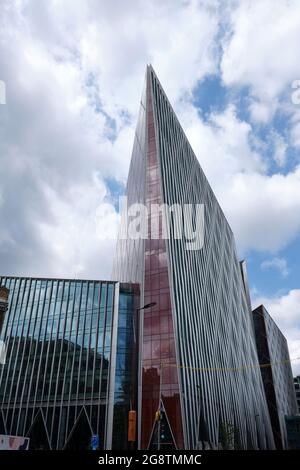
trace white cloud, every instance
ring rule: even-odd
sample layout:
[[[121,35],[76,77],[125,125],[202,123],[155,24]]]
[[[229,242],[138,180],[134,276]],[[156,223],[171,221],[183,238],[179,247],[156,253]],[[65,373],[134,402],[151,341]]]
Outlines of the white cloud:
[[[242,252],[250,249],[275,251],[285,246],[300,233],[300,169],[296,168],[284,174],[267,175],[268,161],[263,156],[263,148],[250,123],[240,118],[234,105],[229,105],[224,112],[211,114],[205,123],[190,100],[192,88],[207,74],[218,73],[218,61],[222,52],[221,72],[227,85],[245,84],[251,87],[257,119],[268,121],[269,111],[292,74],[297,70],[294,65],[298,18],[293,0],[283,7],[276,1],[263,0],[250,5],[246,0],[231,10],[231,33],[221,45],[218,41],[219,27],[224,18],[224,10],[217,10],[218,2],[195,1],[183,2],[175,10],[173,0],[145,2],[141,0],[105,2],[73,0],[41,2],[20,0],[14,3],[5,0],[1,2],[0,33],[1,72],[7,84],[8,104],[0,108],[0,157],[7,174],[0,176],[0,191],[5,201],[1,206],[2,227],[0,242],[3,266],[15,273],[32,269],[31,274],[48,272],[49,241],[41,227],[46,226],[56,244],[50,260],[58,270],[61,255],[64,260],[64,271],[73,271],[72,236],[62,233],[63,217],[54,216],[53,205],[72,218],[79,212],[71,195],[77,186],[82,192],[97,191],[93,179],[95,174],[109,197],[108,179],[113,178],[124,183],[127,175],[146,62],[152,62],[193,146],[201,164],[231,224]],[[273,157],[280,170],[286,162],[287,144],[283,137],[273,132],[274,148]],[[96,209],[107,200],[100,195],[96,205],[82,196],[81,212],[95,218]],[[99,241],[94,233],[89,243],[89,250],[99,249]],[[297,144],[297,126],[300,116],[293,114],[294,144]],[[276,57],[275,49],[280,56],[289,43],[290,47],[283,62]],[[79,245],[85,246],[84,234],[78,229]],[[114,218],[113,211],[107,214],[109,228]],[[225,18],[234,3],[227,2]],[[35,251],[39,253],[31,264],[30,255]],[[84,270],[88,270],[86,262],[81,261]],[[287,69],[281,75],[282,63]],[[11,256],[12,243],[16,248]],[[97,230],[91,221],[91,230]]]
[[[290,242],[296,238],[300,230],[300,166],[286,175],[276,174],[269,176],[256,173],[248,174],[236,174],[228,191],[223,193],[223,203],[242,251],[253,249],[264,251],[275,252],[285,247]]]
[[[255,99],[251,99],[249,105],[249,109],[252,119],[255,121],[265,124],[269,122],[273,116],[278,105],[278,103],[276,99],[272,102],[265,103]]]
[[[88,185],[70,186],[64,199],[60,198],[51,188],[45,186],[44,190],[52,216],[51,219],[37,224],[38,231],[43,243],[49,249],[48,258],[57,262],[56,266],[52,263],[46,269],[56,270],[56,275],[63,277],[77,277],[110,279],[111,260],[115,247],[115,242],[113,238],[119,218],[113,205],[105,202],[110,199],[104,184],[95,175]]]
[[[273,259],[265,260],[261,263],[261,269],[265,270],[272,269],[277,269],[283,278],[286,278],[289,274],[290,272],[286,259],[282,258],[274,257]]]
[[[284,138],[276,132],[274,130],[271,134],[271,138],[273,142],[274,151],[273,156],[274,160],[278,166],[278,167],[282,167],[285,165],[287,158],[287,153],[288,145]]]
[[[291,138],[294,146],[298,148],[299,150],[300,146],[300,119],[298,123],[297,121],[296,124],[292,127],[291,134]]]
[[[100,2],[96,0],[76,1],[77,8],[74,8],[74,2],[67,0],[59,8],[51,2],[52,7],[48,9],[52,20],[47,22],[55,32],[49,37],[53,37],[51,47],[61,39],[59,33],[62,27],[70,32],[69,42],[73,40],[72,46],[76,47],[82,69],[87,74],[96,76],[103,108],[111,116],[119,120],[119,115],[124,109],[135,116],[137,112],[140,98],[141,82],[147,62],[151,62],[159,74],[160,79],[167,84],[168,95],[172,101],[176,100],[182,91],[189,90],[206,74],[216,70],[217,60],[215,56],[215,36],[218,31],[218,16],[203,2],[194,0],[180,3],[176,9],[172,0],[162,2],[155,0],[146,3],[142,0],[128,1],[115,0],[111,2]],[[39,19],[45,19],[43,14],[42,17],[35,18],[33,28]],[[78,8],[82,11],[80,19],[78,17]]]
[[[268,174],[268,163],[262,156],[250,124],[239,119],[232,104],[223,113],[211,115],[209,122],[204,122],[193,107],[185,103],[179,109],[179,114],[187,134],[202,167],[210,182],[235,234],[240,253],[244,255],[247,251],[252,249],[262,251],[276,252],[296,238],[300,231],[300,166],[284,174],[278,173]],[[273,158],[281,164],[285,156],[284,152],[286,148],[284,140],[277,134],[273,133],[274,137],[274,147]]]
[[[292,117],[297,111],[297,107],[291,105],[292,90],[291,85],[295,80],[300,78],[300,62],[296,59],[299,55],[300,31],[300,12],[298,0],[262,0],[255,2],[248,0],[242,0],[236,9],[232,9],[229,22],[230,28],[223,45],[224,51],[221,63],[222,77],[226,85],[244,86],[249,87],[251,98],[249,102],[249,110],[253,120],[266,124],[271,121],[276,111],[280,109]],[[300,139],[292,136],[298,135],[299,118],[294,124],[296,129],[292,131],[291,142],[297,144]]]
[[[255,95],[262,100],[273,100],[286,86],[290,86],[292,80],[298,77],[299,69],[299,62],[294,59],[298,56],[299,46],[300,22],[300,13],[298,0],[263,0],[259,2],[253,2],[249,0],[243,0],[237,9],[232,10],[231,21],[232,33],[228,39],[222,61],[223,80],[228,84],[242,84],[251,86]]]
[[[237,116],[236,110],[233,105],[229,105],[224,112],[211,114],[208,122],[204,122],[198,114],[196,109],[188,103],[183,103],[177,107],[179,116],[191,144],[208,179],[213,185],[214,190],[222,192],[225,188],[229,189],[233,175],[241,173],[251,173],[255,172],[259,173],[265,170],[266,166],[260,154],[251,148],[252,129],[249,123],[240,120]]]
[[[291,359],[298,359],[292,362],[292,366],[294,374],[300,374],[300,296],[300,289],[289,290],[287,294],[283,295],[279,295],[271,298],[265,297],[256,298],[253,303],[255,307],[262,304],[264,305],[269,313],[288,340],[290,355]]]

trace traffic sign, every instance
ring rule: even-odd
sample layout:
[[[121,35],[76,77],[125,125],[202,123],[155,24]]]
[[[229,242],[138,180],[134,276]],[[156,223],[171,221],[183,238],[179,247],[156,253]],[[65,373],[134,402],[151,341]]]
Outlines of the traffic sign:
[[[91,446],[92,450],[98,450],[99,448],[99,435],[92,435],[91,438]]]

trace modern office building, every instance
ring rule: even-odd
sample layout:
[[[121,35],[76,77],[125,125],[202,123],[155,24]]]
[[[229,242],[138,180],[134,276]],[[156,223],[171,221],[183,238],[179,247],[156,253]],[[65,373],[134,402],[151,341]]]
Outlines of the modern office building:
[[[9,306],[3,325],[1,338],[7,345],[6,363],[0,366],[0,434],[29,436],[32,449],[75,449],[90,448],[91,435],[99,435],[99,448],[127,449],[128,411],[136,408],[136,361],[135,302],[139,302],[138,287],[132,285],[100,281],[44,279],[9,277],[0,277],[0,284],[9,289]]]
[[[294,415],[294,405],[290,385],[291,374],[286,341],[265,310],[252,312],[245,263],[238,261],[233,233],[167,98],[152,68],[148,65],[135,137],[127,187],[127,204],[123,213],[113,270],[113,281],[0,277],[6,299],[0,306],[6,315],[2,317],[1,339],[7,346],[6,362],[0,365],[0,434],[29,436],[31,449],[90,449],[92,436],[99,436],[99,449],[124,449],[136,447],[143,449],[263,449],[286,448],[287,439],[284,423],[285,415]],[[286,367],[260,366],[286,362]],[[138,428],[137,440],[135,434],[135,417]]]
[[[294,376],[294,387],[296,396],[297,404],[297,412],[300,416],[300,376],[296,376],[295,378]]]
[[[276,449],[288,449],[288,444],[285,416],[295,415],[297,410],[291,365],[287,343],[286,339],[263,305],[262,305],[253,310],[253,315],[256,341],[261,373],[265,390],[273,431],[276,447]]]
[[[127,209],[138,208],[145,215],[136,226],[140,233],[132,235],[132,212],[124,210],[113,270],[113,278],[125,282],[138,283],[141,287],[141,305],[152,303],[152,308],[140,313],[139,402],[139,447],[144,448],[187,449],[229,447],[245,449],[274,449],[274,439],[258,361],[245,266],[238,261],[233,233],[208,182],[152,67],[148,65],[144,91],[142,96],[127,186]],[[165,432],[161,436],[161,424]],[[146,206],[145,211],[137,204]],[[158,213],[160,221],[157,225]]]

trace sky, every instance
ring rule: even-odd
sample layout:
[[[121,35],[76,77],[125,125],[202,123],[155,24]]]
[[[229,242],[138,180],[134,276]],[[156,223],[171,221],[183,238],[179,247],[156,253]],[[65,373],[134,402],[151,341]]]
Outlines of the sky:
[[[0,272],[4,275],[19,275],[106,279],[110,278],[115,241],[111,239],[118,226],[119,218],[116,202],[125,189],[146,64],[152,64],[175,110],[198,159],[235,234],[239,257],[247,260],[248,271],[253,307],[264,304],[287,338],[292,359],[300,356],[300,103],[297,87],[300,83],[300,8],[298,0],[162,0],[62,0],[0,0],[0,79],[6,84],[6,104],[0,104]],[[300,361],[293,360],[293,371],[300,374]]]

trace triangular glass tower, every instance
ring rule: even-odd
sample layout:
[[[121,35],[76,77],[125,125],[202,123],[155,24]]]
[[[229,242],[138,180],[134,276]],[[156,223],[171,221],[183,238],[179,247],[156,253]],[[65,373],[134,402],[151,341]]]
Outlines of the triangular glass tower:
[[[141,308],[139,315],[140,363],[138,384],[139,396],[138,420],[139,424],[139,448],[149,448],[155,424],[155,414],[162,401],[177,449],[196,449],[199,441],[199,415],[206,424],[207,439],[215,449],[218,445],[220,412],[235,422],[239,432],[241,448],[247,448],[247,432],[256,428],[255,416],[260,415],[261,434],[266,435],[270,448],[275,447],[258,362],[247,288],[245,284],[245,266],[240,264],[237,258],[233,234],[227,221],[152,67],[148,65],[144,91],[142,97],[127,185],[127,204],[123,213],[113,270],[113,278],[125,282],[139,283],[141,288]],[[150,303],[152,308],[141,309]],[[133,217],[139,213],[141,217]]]

